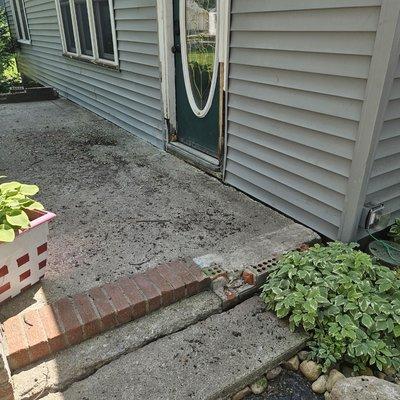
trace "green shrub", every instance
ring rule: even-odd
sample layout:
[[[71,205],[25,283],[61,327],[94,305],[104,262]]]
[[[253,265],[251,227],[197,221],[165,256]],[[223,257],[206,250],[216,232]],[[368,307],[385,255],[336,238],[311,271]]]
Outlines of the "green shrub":
[[[25,211],[28,210],[39,210],[43,209],[43,205],[29,197],[38,193],[39,189],[36,185],[28,185],[15,182],[9,182],[0,184],[0,242],[12,242],[15,238],[15,230],[28,228],[30,224],[28,216]]]
[[[393,239],[396,243],[400,243],[400,218],[399,218],[397,219],[396,219],[394,224],[391,227],[389,233],[390,237],[394,238]]]
[[[309,344],[311,351],[310,356],[322,364],[325,371],[338,362],[344,360],[354,365],[356,371],[369,366],[375,366],[380,370],[390,365],[399,371],[400,364],[400,278],[389,268],[375,264],[369,255],[355,249],[358,245],[335,242],[325,247],[317,245],[304,252],[294,251],[283,256],[271,271],[263,288],[262,297],[269,309],[275,311],[279,318],[289,317],[290,326],[293,330],[297,327],[302,327],[312,335]]]

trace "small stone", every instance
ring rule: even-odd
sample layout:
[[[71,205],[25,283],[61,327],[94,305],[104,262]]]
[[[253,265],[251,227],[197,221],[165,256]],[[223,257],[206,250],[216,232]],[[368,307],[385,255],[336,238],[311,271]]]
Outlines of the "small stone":
[[[283,363],[283,365],[286,369],[294,371],[297,371],[299,367],[299,363],[300,364],[298,356],[296,355],[287,361]]]
[[[359,371],[358,374],[360,376],[374,376],[374,374],[371,368],[370,367],[366,367],[365,369]]]
[[[231,400],[240,400],[244,399],[244,398],[252,393],[251,389],[248,386],[243,389],[235,394],[232,398]]]
[[[327,376],[325,375],[321,375],[312,385],[312,389],[315,393],[320,394],[322,394],[326,392]]]
[[[268,384],[267,378],[263,377],[264,378],[261,378],[250,386],[251,391],[256,395],[263,393],[267,388]]]
[[[335,369],[332,369],[329,374],[326,384],[326,390],[330,392],[332,392],[331,391],[333,387],[336,383],[338,381],[345,378],[344,374]]]
[[[379,379],[386,379],[387,375],[383,372],[379,371],[376,375]]]
[[[282,368],[279,366],[271,370],[269,370],[266,374],[267,381],[268,380],[273,380],[277,378],[282,372]]]
[[[300,361],[304,361],[308,359],[307,358],[309,354],[309,352],[304,350],[298,353],[298,357]]]
[[[327,390],[324,394],[324,396],[325,400],[330,400],[332,399],[331,395]]]
[[[313,382],[316,381],[321,374],[322,370],[321,366],[316,363],[313,361],[303,361],[300,365],[300,370],[307,379]]]

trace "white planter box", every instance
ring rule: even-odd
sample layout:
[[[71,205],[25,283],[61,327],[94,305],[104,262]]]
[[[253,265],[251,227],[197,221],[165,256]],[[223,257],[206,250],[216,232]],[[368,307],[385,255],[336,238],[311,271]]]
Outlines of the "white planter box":
[[[0,304],[10,298],[14,297],[23,291],[39,281],[45,276],[44,268],[47,263],[47,255],[48,223],[56,216],[53,213],[44,211],[35,211],[30,213],[31,227],[18,233],[15,239],[12,243],[0,243]]]

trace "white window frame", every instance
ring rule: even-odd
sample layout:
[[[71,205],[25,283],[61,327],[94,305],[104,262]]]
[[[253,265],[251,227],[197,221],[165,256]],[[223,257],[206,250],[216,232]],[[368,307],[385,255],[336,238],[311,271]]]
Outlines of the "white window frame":
[[[25,4],[24,0],[21,0],[23,8],[22,11],[18,0],[10,0],[11,5],[12,13],[15,26],[15,30],[18,42],[24,44],[31,44],[31,40],[29,28],[27,15],[26,13]],[[25,31],[24,25],[22,22],[22,18],[25,18],[27,29],[26,33]],[[21,32],[24,35],[21,38]],[[21,31],[17,28],[20,27]]]
[[[114,59],[113,61],[108,59],[100,58],[99,55],[97,39],[93,5],[93,0],[86,0],[92,48],[93,56],[82,54],[75,8],[75,0],[69,0],[72,24],[76,53],[71,52],[67,50],[67,47],[63,22],[60,3],[60,0],[55,0],[58,21],[60,29],[63,54],[69,57],[80,59],[92,62],[97,64],[114,67],[118,67],[119,65],[116,30],[115,26],[115,22],[113,0],[108,0],[109,7],[111,28],[113,44]]]

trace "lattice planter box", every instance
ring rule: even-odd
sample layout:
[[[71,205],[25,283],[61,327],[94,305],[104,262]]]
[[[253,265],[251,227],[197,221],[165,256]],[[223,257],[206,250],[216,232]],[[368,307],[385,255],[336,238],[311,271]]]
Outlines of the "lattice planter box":
[[[47,242],[49,230],[48,225],[51,220],[56,216],[53,213],[44,211],[30,211],[29,214],[31,225],[28,229],[18,232],[15,239],[12,243],[0,243],[0,304],[9,299],[16,296],[43,278],[45,273],[44,269],[47,263]]]

